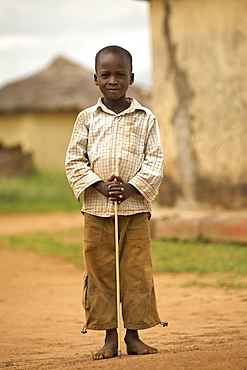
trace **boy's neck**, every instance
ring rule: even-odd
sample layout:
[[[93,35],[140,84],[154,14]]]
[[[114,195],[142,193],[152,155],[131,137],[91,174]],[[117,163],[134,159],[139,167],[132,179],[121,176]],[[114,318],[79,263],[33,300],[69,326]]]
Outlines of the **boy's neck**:
[[[130,102],[127,100],[125,96],[124,96],[117,100],[112,100],[108,99],[104,96],[102,100],[104,105],[110,110],[111,110],[117,114],[118,114],[130,107]]]

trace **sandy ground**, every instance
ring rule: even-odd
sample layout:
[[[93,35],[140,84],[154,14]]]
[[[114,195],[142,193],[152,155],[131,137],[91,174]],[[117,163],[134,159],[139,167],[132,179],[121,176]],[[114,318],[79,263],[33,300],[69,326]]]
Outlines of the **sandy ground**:
[[[124,343],[122,345],[123,355],[121,359],[115,358],[107,360],[93,361],[90,355],[102,346],[105,333],[90,331],[83,336],[80,332],[85,319],[81,305],[81,293],[82,271],[57,259],[42,257],[32,253],[16,252],[0,249],[0,269],[1,273],[0,298],[0,322],[1,328],[0,369],[23,369],[58,370],[67,369],[71,370],[84,369],[158,369],[175,370],[179,369],[242,370],[247,369],[247,291],[208,287],[183,287],[184,283],[197,279],[195,274],[155,274],[156,295],[161,319],[169,321],[169,326],[165,328],[159,326],[140,332],[141,339],[160,350],[158,354],[143,356],[130,356],[126,354]],[[47,218],[43,223],[39,221],[40,228],[36,222],[36,229],[48,228],[60,228],[58,224],[54,225],[55,219],[47,224]],[[213,282],[218,279],[217,274],[203,277],[208,282]],[[78,218],[78,224],[82,219]]]
[[[77,212],[73,212],[63,213],[59,212],[49,213],[32,213],[16,214],[12,213],[8,214],[0,214],[0,235],[16,235],[22,233],[33,231],[57,231],[72,227],[81,227],[83,224],[83,217],[79,211]]]

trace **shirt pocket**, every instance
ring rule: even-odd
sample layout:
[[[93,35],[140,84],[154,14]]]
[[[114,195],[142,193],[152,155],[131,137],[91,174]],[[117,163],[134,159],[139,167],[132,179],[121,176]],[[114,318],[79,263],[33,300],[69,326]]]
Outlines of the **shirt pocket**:
[[[142,139],[137,133],[133,132],[129,132],[127,133],[125,132],[122,137],[121,146],[123,150],[127,152],[132,154],[139,155],[142,153],[143,153],[144,148],[143,147],[143,141]]]

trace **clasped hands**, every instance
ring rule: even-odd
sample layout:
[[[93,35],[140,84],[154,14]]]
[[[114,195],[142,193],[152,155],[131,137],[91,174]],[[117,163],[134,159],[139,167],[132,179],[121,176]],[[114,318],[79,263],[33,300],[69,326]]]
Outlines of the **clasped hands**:
[[[135,192],[137,192],[137,189],[129,183],[125,183],[119,176],[113,174],[107,181],[100,181],[92,185],[98,191],[105,196],[109,198],[110,201],[116,202],[119,204],[121,203],[128,198]]]

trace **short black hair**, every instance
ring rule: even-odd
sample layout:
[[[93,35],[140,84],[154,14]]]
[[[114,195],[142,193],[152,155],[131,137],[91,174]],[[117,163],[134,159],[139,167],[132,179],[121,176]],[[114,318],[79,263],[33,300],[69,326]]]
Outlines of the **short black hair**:
[[[132,63],[132,56],[129,51],[119,46],[114,45],[110,45],[110,46],[105,47],[98,51],[95,58],[95,71],[97,71],[97,65],[101,56],[108,53],[118,54],[122,54],[126,57],[129,62],[130,66],[130,71],[131,73],[133,68]]]

